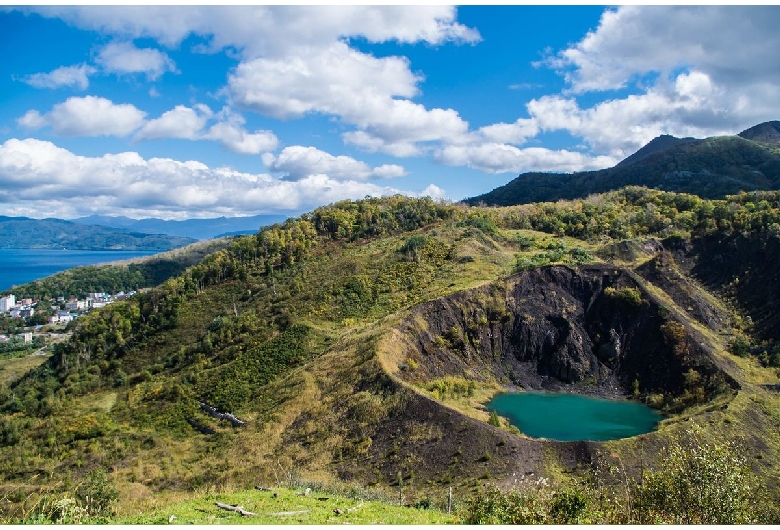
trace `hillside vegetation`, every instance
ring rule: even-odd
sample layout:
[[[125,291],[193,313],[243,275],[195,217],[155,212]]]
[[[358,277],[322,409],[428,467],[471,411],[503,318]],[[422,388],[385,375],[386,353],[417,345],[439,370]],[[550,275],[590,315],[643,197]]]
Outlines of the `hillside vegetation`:
[[[613,167],[601,170],[567,174],[555,173],[530,173],[522,174],[510,182],[487,193],[465,200],[466,204],[476,205],[481,204],[502,206],[585,197],[590,194],[607,192],[627,186],[642,186],[668,191],[695,194],[703,198],[718,199],[744,191],[780,189],[780,150],[778,142],[778,122],[768,122],[743,131],[740,135],[697,139],[690,138],[680,139],[666,135],[658,137],[637,152]]]
[[[677,512],[660,512],[653,484],[680,480],[659,456],[698,423],[697,435],[714,441],[736,478],[776,499],[780,477],[780,398],[777,394],[780,329],[773,301],[779,298],[775,255],[780,241],[780,192],[752,192],[715,200],[635,186],[585,199],[499,208],[469,207],[401,197],[339,202],[234,241],[156,287],[80,318],[69,343],[59,346],[44,364],[4,387],[0,396],[0,472],[8,521],[42,511],[41,492],[79,504],[79,484],[117,488],[116,517],[130,517],[139,506],[150,507],[162,492],[233,492],[264,484],[318,484],[328,489],[353,485],[399,492],[404,505],[441,499],[450,486],[470,522],[622,522],[679,521]],[[612,442],[556,442],[527,438],[502,420],[492,421],[482,404],[510,383],[533,389],[542,376],[555,388],[602,395],[614,383],[613,395],[643,401],[669,414],[656,432]],[[495,519],[495,509],[468,502],[487,485],[523,488],[540,510],[536,516]],[[547,331],[578,339],[583,348],[546,349],[530,346]],[[772,518],[741,497],[731,522],[751,522],[742,516]],[[526,351],[488,346],[491,337],[509,342],[520,336],[528,338]],[[548,319],[544,327],[524,319],[523,306]],[[625,503],[626,494],[646,502],[641,513]],[[495,506],[514,506],[500,491],[491,497]],[[656,482],[632,482],[645,473],[658,473]],[[567,312],[571,328],[552,317]],[[546,302],[532,294],[553,291]],[[437,308],[446,308],[449,317],[435,316]],[[680,465],[695,457],[683,451]],[[713,522],[703,514],[691,521]]]

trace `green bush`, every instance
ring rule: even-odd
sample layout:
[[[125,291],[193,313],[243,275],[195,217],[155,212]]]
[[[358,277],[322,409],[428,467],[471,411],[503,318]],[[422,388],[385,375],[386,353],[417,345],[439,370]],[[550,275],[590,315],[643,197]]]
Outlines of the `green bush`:
[[[584,492],[573,488],[564,488],[554,494],[549,513],[554,524],[576,524],[580,522],[580,518],[584,515],[587,505],[587,497]]]
[[[578,264],[582,264],[590,262],[595,259],[585,250],[579,247],[574,247],[569,250],[569,259],[571,263]]]
[[[513,265],[513,273],[517,273],[532,269],[538,266],[535,261],[525,256],[517,256]]]
[[[642,482],[634,488],[634,516],[636,521],[645,524],[751,524],[759,522],[764,507],[761,498],[762,492],[758,479],[750,470],[747,459],[740,448],[735,443],[706,440],[697,430],[688,432],[688,438],[669,447],[659,461],[661,465],[657,470],[645,473]]]
[[[548,523],[547,508],[546,503],[539,493],[533,490],[515,490],[508,492],[503,492],[496,488],[491,488],[472,498],[465,504],[463,522],[467,524],[543,524]]]
[[[476,228],[483,232],[484,234],[489,235],[498,235],[498,228],[494,221],[490,219],[482,217],[471,217],[463,222],[462,225]]]
[[[604,290],[604,294],[609,298],[626,304],[632,306],[638,306],[642,304],[642,297],[639,289],[634,287],[624,287],[617,289],[610,287],[606,287]]]
[[[461,377],[453,376],[446,376],[446,377],[434,380],[429,383],[426,388],[441,400],[448,398],[468,397],[472,397],[476,389],[476,382],[472,380],[467,380]]]
[[[534,238],[521,235],[517,235],[513,241],[518,245],[521,250],[528,250],[532,248],[536,245],[536,241]]]
[[[88,514],[93,517],[98,517],[110,515],[113,510],[113,506],[118,497],[118,493],[112,482],[108,479],[102,470],[95,470],[88,473],[84,481],[76,490],[76,497],[80,504],[86,509]]]
[[[422,235],[413,235],[407,239],[403,245],[399,248],[398,252],[409,255],[415,255],[429,243],[429,237]]]
[[[743,336],[739,335],[732,340],[729,346],[729,351],[733,354],[740,357],[747,357],[750,352],[750,344],[748,340]]]

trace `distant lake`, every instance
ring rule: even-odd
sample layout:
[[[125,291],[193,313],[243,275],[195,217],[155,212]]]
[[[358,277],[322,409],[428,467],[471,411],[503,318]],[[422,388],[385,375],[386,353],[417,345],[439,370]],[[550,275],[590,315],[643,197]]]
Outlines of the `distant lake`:
[[[497,394],[487,405],[487,409],[507,418],[527,436],[562,441],[576,441],[580,440],[603,441],[625,438],[649,432],[655,429],[662,417],[659,413],[640,403],[624,401],[599,399],[579,395],[523,392],[515,393]]]
[[[29,249],[0,249],[0,291],[6,290],[15,285],[19,285],[51,275],[74,267],[104,263],[157,254],[160,251],[95,251],[73,250]]]

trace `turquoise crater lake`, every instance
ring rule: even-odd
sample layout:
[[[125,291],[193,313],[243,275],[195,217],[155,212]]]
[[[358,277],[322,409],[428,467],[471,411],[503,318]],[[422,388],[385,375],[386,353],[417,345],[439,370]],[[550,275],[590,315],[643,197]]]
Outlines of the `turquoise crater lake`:
[[[525,435],[535,438],[543,438],[560,441],[578,441],[582,440],[601,441],[625,438],[649,432],[655,429],[662,417],[659,413],[640,403],[600,399],[573,394],[560,394],[525,392],[497,394],[487,405],[487,409],[507,418]]]

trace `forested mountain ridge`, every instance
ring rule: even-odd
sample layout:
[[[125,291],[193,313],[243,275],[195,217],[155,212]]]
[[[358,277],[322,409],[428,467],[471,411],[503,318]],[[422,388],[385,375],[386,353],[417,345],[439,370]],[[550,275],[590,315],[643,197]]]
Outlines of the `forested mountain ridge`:
[[[240,233],[256,233],[261,227],[283,222],[289,216],[281,215],[259,215],[246,217],[190,219],[178,221],[153,218],[135,219],[124,217],[96,215],[75,219],[72,222],[83,224],[99,225],[115,228],[120,228],[136,232],[162,234],[192,238],[202,240]]]
[[[466,204],[475,205],[480,204],[504,206],[519,204],[581,198],[594,193],[601,193],[631,185],[692,194],[705,198],[721,198],[744,191],[771,190],[780,188],[780,142],[779,122],[766,122],[746,130],[738,135],[697,139],[689,138],[681,139],[665,135],[657,138],[612,168],[567,174],[538,172],[522,174],[510,182],[487,193],[463,200]]]
[[[156,288],[87,315],[76,324],[73,336],[42,366],[0,392],[0,475],[5,491],[68,488],[47,478],[82,480],[88,472],[103,469],[124,499],[152,499],[163,492],[278,484],[283,476],[398,489],[413,503],[452,487],[460,500],[479,492],[482,484],[518,485],[516,474],[562,481],[570,486],[604,478],[585,474],[605,458],[624,468],[624,479],[660,464],[662,449],[696,422],[705,439],[746,443],[749,467],[776,498],[780,479],[779,395],[768,387],[780,384],[780,320],[773,300],[780,299],[776,253],[780,252],[780,192],[750,192],[718,201],[635,186],[585,199],[499,208],[469,207],[401,197],[340,202],[237,239]],[[669,414],[656,432],[615,442],[553,442],[525,437],[501,420],[492,421],[483,405],[490,395],[511,384],[641,400]],[[235,427],[213,418],[199,402],[234,415],[244,423]],[[596,494],[576,493],[590,513],[601,513]],[[529,338],[523,359],[509,345],[523,337]],[[560,337],[567,349],[545,347],[546,336]],[[610,482],[597,488],[620,499]]]
[[[22,217],[0,217],[0,248],[19,249],[65,249],[74,250],[112,250],[165,251],[192,243],[197,240],[186,237],[142,233],[95,225],[86,225],[59,219],[34,219]]]
[[[780,146],[780,121],[770,121],[757,125],[739,133],[739,136],[747,139],[775,146]]]

